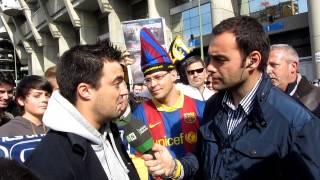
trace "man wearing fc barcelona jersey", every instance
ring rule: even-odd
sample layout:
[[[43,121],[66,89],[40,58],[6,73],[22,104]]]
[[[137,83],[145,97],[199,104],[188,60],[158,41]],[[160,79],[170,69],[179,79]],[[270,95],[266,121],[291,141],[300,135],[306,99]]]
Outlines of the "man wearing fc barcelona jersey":
[[[184,156],[187,152],[191,152],[197,141],[197,131],[202,117],[204,106],[204,102],[196,100],[184,95],[180,91],[175,88],[175,82],[177,78],[177,73],[172,62],[167,53],[159,44],[147,28],[143,28],[140,33],[141,49],[141,68],[144,74],[145,78],[144,82],[152,96],[152,99],[141,104],[134,110],[133,117],[144,122],[148,126],[155,143],[157,143],[167,147],[173,156],[178,158]]]

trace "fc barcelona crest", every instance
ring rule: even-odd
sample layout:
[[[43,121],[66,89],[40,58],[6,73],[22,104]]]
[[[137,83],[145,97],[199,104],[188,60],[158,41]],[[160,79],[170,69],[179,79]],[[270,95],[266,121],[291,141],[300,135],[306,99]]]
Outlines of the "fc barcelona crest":
[[[196,117],[195,112],[187,112],[189,113],[184,113],[184,121],[187,123],[194,123],[196,119]]]

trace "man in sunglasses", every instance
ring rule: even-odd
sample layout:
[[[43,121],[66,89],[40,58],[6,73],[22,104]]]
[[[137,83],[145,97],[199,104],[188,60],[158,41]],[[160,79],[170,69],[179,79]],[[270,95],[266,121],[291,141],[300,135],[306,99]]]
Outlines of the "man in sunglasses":
[[[184,95],[181,91],[176,88],[175,83],[177,77],[177,73],[174,65],[166,52],[156,40],[148,29],[144,28],[140,31],[141,51],[141,65],[145,80],[144,82],[148,89],[152,97],[151,100],[145,102],[137,106],[133,113],[133,117],[144,122],[148,126],[155,143],[160,144],[167,147],[174,157],[182,157],[187,153],[192,151],[196,144],[197,140],[197,132],[201,120],[204,107],[204,102],[192,98]]]
[[[206,80],[206,71],[204,62],[198,54],[197,54],[194,50],[183,59],[178,67],[179,70],[180,80],[182,83],[177,83],[177,88],[181,90],[184,94],[196,99],[200,100],[205,101],[211,97],[214,93],[214,91],[208,89],[205,84]]]

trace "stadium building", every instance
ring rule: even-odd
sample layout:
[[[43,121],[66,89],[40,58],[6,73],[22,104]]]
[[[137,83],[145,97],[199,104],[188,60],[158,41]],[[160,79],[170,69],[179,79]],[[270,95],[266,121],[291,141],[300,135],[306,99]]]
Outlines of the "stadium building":
[[[301,73],[307,76],[309,80],[320,78],[320,22],[315,20],[320,18],[320,12],[315,8],[320,6],[320,0],[0,0],[1,5],[0,24],[0,70],[14,73],[18,80],[24,74],[35,74],[42,75],[47,68],[55,64],[58,58],[68,49],[77,44],[89,44],[108,39],[122,49],[126,49],[125,40],[122,29],[123,22],[141,19],[156,18],[162,17],[164,21],[164,41],[167,47],[174,37],[178,35],[182,36],[185,43],[192,48],[199,48],[202,44],[205,55],[212,28],[222,20],[231,17],[241,15],[247,15],[255,17],[263,24],[266,31],[269,35],[272,43],[287,43],[295,47],[301,58]]]

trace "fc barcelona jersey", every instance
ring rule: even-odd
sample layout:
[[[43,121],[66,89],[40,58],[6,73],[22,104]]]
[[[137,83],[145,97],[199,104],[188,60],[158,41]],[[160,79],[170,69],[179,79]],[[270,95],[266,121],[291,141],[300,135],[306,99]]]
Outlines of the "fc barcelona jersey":
[[[183,157],[186,153],[192,151],[196,144],[197,140],[197,130],[201,121],[203,116],[203,112],[205,103],[202,101],[197,100],[181,94],[177,103],[172,107],[168,107],[158,102],[154,99],[143,103],[138,106],[133,113],[133,116],[135,119],[143,121],[148,127],[153,137],[155,143],[162,144],[160,145],[166,146],[173,156],[177,158]]]

